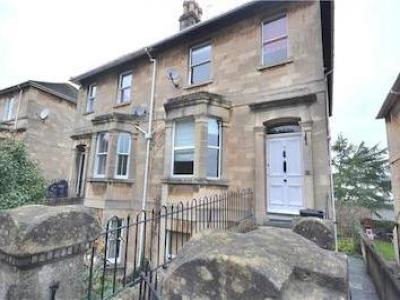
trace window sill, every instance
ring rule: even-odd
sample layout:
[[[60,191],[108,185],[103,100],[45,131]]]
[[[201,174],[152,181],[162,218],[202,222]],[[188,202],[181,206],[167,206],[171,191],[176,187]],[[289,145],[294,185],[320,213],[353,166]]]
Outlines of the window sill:
[[[258,67],[257,68],[258,71],[262,71],[273,68],[286,65],[293,62],[293,58],[288,58],[288,59],[275,63],[266,65],[262,65]]]
[[[135,181],[131,179],[127,179],[109,178],[97,178],[91,177],[93,178],[88,178],[87,181],[93,183],[117,183],[134,184],[135,182]]]
[[[171,177],[163,179],[163,183],[171,185],[192,185],[213,186],[220,186],[227,187],[229,186],[229,182],[225,180],[221,179],[208,179],[192,178],[188,178]]]
[[[118,108],[126,106],[131,104],[131,101],[127,102],[125,102],[116,104],[112,107],[114,108]]]
[[[213,83],[213,80],[209,80],[207,81],[202,82],[194,84],[192,84],[184,87],[182,88],[186,90],[194,88],[201,87],[209,85]]]

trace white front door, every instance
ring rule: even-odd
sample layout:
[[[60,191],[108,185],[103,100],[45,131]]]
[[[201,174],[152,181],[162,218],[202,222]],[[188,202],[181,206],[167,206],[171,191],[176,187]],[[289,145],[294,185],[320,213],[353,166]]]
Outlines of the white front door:
[[[271,213],[298,214],[300,209],[304,208],[303,191],[304,177],[303,164],[302,139],[300,133],[289,133],[287,134],[282,134],[268,135],[266,140],[267,162],[266,170],[267,174],[267,210]]]

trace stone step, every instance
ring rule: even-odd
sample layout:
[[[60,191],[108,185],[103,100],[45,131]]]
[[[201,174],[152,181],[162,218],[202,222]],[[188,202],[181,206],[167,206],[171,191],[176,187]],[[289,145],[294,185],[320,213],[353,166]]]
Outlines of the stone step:
[[[292,228],[293,224],[293,220],[297,215],[278,214],[268,213],[265,218],[263,226],[267,226],[283,228]]]

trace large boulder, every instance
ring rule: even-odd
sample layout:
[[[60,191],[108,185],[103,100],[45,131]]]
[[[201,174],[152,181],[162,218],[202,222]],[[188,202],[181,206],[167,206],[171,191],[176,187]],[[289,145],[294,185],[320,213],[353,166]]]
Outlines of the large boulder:
[[[162,279],[161,292],[163,299],[311,299],[346,299],[348,294],[347,265],[347,260],[345,255],[322,249],[315,244],[288,229],[268,227],[262,227],[248,233],[222,232],[203,232],[193,237],[171,263]]]
[[[335,246],[335,240],[334,235],[333,222],[328,220],[312,217],[304,217],[302,218],[298,218],[295,222],[293,227],[293,231],[314,242],[321,247],[327,249],[333,250]]]

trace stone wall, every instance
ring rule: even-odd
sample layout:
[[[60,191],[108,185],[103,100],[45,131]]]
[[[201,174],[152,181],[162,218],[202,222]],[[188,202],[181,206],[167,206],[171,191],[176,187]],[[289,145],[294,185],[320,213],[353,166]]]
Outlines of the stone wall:
[[[33,205],[0,212],[0,299],[12,300],[33,299],[81,299],[85,290],[85,276],[86,272],[84,256],[92,241],[96,239],[101,229],[92,211],[86,208],[78,206],[50,207],[38,205]]]

